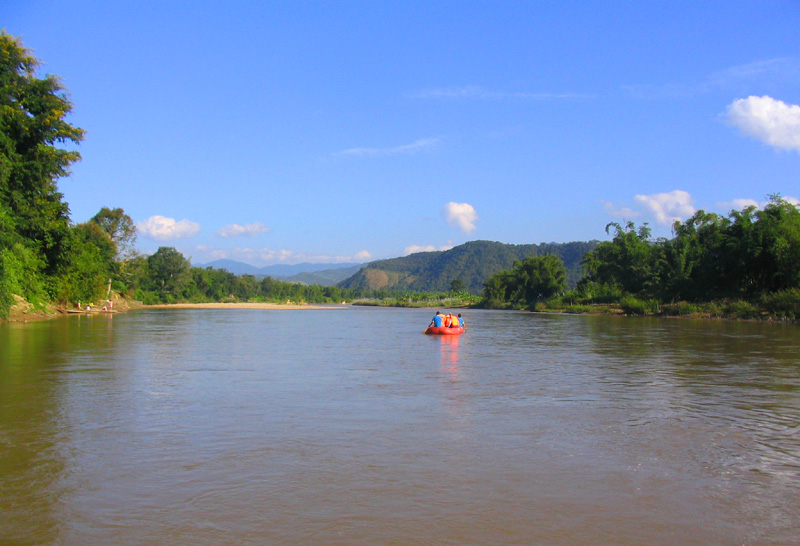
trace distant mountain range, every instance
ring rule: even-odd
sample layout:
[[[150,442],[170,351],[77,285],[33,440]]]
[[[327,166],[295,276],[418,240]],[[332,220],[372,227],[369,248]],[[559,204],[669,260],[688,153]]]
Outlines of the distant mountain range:
[[[316,284],[324,286],[334,285],[356,273],[365,264],[347,263],[305,263],[289,265],[281,264],[259,267],[233,260],[222,259],[204,264],[193,264],[194,267],[219,269],[223,269],[236,275],[252,275],[259,278],[268,276],[288,282],[299,282],[305,284]]]
[[[582,276],[580,261],[586,253],[595,249],[599,241],[516,245],[490,241],[471,241],[446,251],[422,252],[403,257],[375,261],[367,264],[344,263],[277,265],[258,267],[232,260],[219,260],[205,264],[195,264],[195,267],[221,269],[237,275],[249,274],[259,278],[268,276],[287,282],[326,286],[338,285],[344,288],[386,290],[403,289],[434,292],[449,291],[452,280],[459,279],[463,281],[468,291],[478,295],[483,289],[483,284],[492,275],[501,271],[512,269],[515,261],[520,261],[529,256],[551,254],[561,258],[566,267],[568,284],[573,287]]]
[[[580,261],[586,253],[596,248],[598,241],[517,245],[488,241],[471,241],[446,251],[422,252],[399,258],[375,261],[365,265],[354,275],[339,283],[340,287],[348,288],[383,289],[387,290],[404,289],[435,292],[449,290],[451,282],[456,279],[463,281],[468,291],[478,295],[490,276],[501,271],[512,269],[515,261],[520,261],[529,256],[551,254],[561,258],[566,267],[568,284],[573,287],[582,276]]]

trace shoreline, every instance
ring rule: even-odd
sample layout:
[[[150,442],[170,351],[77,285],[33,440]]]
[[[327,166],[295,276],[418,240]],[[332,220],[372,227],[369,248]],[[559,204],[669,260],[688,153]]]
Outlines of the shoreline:
[[[279,310],[297,310],[320,309],[337,309],[349,307],[349,304],[311,305],[301,304],[252,303],[243,302],[238,303],[184,303],[143,305],[137,306],[134,308],[149,309],[256,309]]]
[[[145,305],[137,301],[115,298],[113,308],[104,310],[95,306],[90,310],[67,309],[50,304],[42,306],[34,307],[18,296],[14,296],[16,300],[8,317],[0,320],[5,323],[39,321],[74,315],[112,315],[138,309],[204,309],[211,310],[244,309],[276,310],[280,311],[297,310],[329,310],[349,308],[354,306],[396,308],[435,309],[441,307],[426,305],[378,305],[360,302],[340,304],[315,304],[235,302],[223,303],[218,302],[158,304]],[[713,320],[791,324],[797,324],[798,320],[785,317],[768,316],[744,317],[716,315],[702,310],[684,314],[625,313],[620,307],[604,306],[589,310],[583,309],[577,312],[564,309],[544,309],[526,312],[549,314],[607,316],[628,316],[632,317],[701,320]]]
[[[183,303],[146,305],[122,298],[114,298],[114,307],[104,310],[98,306],[94,306],[91,310],[60,307],[52,304],[35,307],[16,295],[15,302],[12,306],[8,317],[0,320],[0,322],[13,323],[48,320],[75,315],[109,315],[123,313],[138,309],[238,309],[287,310],[342,309],[351,306],[347,304],[313,305],[305,304],[252,303],[248,302],[228,303]]]

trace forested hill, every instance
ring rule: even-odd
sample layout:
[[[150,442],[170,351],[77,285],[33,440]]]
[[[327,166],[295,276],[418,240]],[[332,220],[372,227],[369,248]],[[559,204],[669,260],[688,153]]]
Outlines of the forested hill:
[[[404,289],[426,291],[448,291],[452,280],[461,279],[468,291],[477,294],[482,291],[484,282],[493,274],[512,268],[515,261],[534,255],[552,254],[561,258],[566,266],[568,284],[573,287],[582,275],[580,263],[583,255],[597,247],[598,241],[542,244],[517,245],[488,241],[472,241],[445,251],[423,252],[404,257],[376,261],[369,264],[353,276],[339,283],[340,287],[354,289]]]

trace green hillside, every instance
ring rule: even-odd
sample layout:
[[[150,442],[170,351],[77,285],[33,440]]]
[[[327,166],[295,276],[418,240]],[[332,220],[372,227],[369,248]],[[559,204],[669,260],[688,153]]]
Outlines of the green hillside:
[[[342,281],[350,277],[361,269],[361,265],[351,267],[334,269],[328,269],[320,271],[308,272],[303,272],[287,277],[278,279],[285,282],[297,282],[308,285],[333,286]]]
[[[351,277],[339,283],[340,287],[352,289],[404,289],[435,292],[449,290],[451,281],[459,278],[471,293],[478,294],[482,291],[484,282],[494,273],[512,268],[514,262],[532,255],[554,254],[563,260],[567,269],[569,286],[574,286],[581,276],[580,261],[584,254],[594,249],[599,241],[520,245],[515,245],[489,241],[471,241],[446,251],[422,252],[403,257],[376,261],[367,265]]]

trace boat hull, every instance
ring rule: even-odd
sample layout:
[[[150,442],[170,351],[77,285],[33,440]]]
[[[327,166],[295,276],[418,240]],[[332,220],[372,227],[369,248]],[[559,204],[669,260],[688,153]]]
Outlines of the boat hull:
[[[441,327],[431,326],[426,329],[424,333],[427,335],[460,335],[464,333],[464,328],[460,326],[456,327]]]

